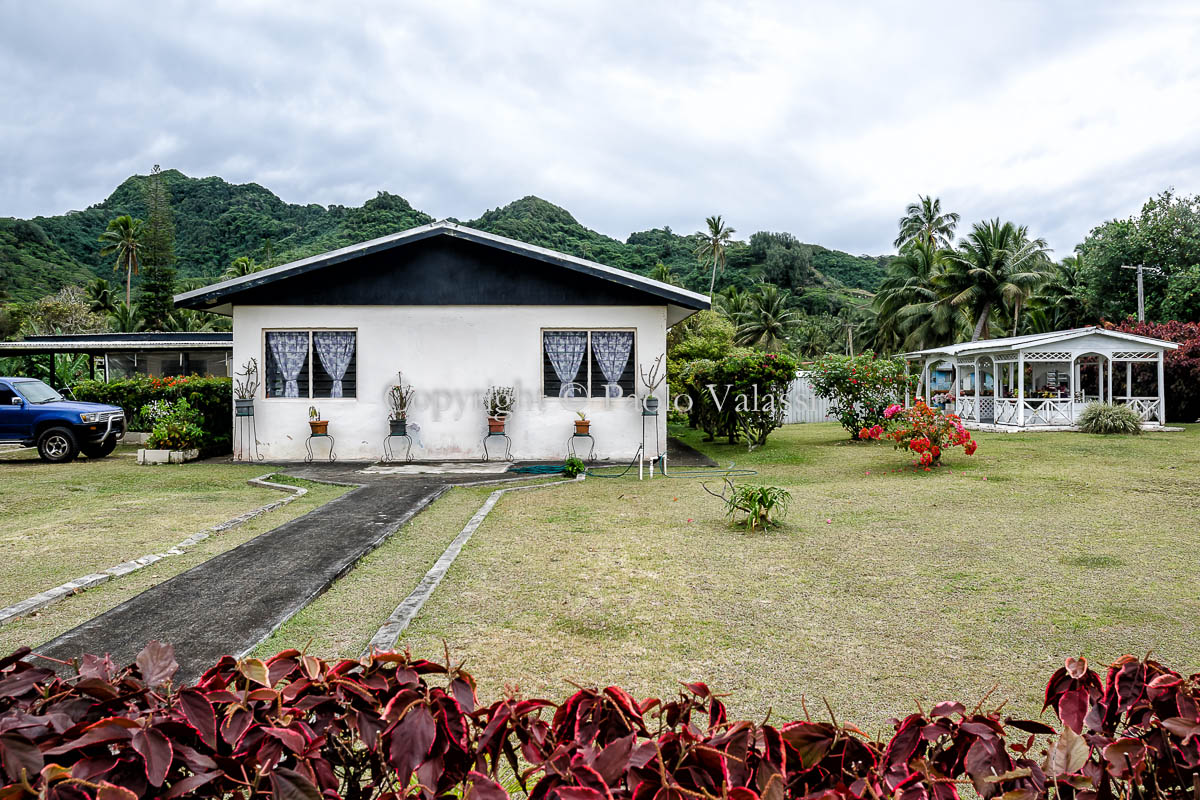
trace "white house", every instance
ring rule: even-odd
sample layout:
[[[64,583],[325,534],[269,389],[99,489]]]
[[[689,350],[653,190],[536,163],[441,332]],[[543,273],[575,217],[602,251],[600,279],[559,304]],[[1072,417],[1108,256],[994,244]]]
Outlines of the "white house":
[[[507,425],[513,459],[562,460],[579,409],[590,419],[596,459],[627,460],[635,455],[646,433],[649,455],[665,445],[666,386],[656,390],[663,404],[657,416],[644,417],[638,397],[647,394],[639,379],[665,351],[667,327],[710,305],[706,296],[593,262],[447,222],[437,222],[178,295],[175,305],[233,316],[235,370],[254,357],[264,377],[254,403],[259,453],[272,460],[296,460],[305,457],[309,406],[317,406],[335,440],[338,460],[379,460],[388,430],[388,393],[400,374],[417,390],[409,420],[414,459],[479,459],[488,425],[481,397],[490,386],[514,386],[519,397]],[[504,447],[490,440],[489,451],[493,456]],[[312,449],[323,456],[326,442]]]
[[[1165,423],[1164,353],[1180,345],[1167,341],[1089,326],[1077,329],[955,344],[905,354],[920,367],[919,393],[930,403],[936,392],[929,377],[934,369],[952,369],[955,377],[947,394],[952,398],[955,411],[969,427],[994,427],[1001,429],[1072,427],[1088,403],[1099,402],[1128,405],[1138,413],[1146,427],[1161,426]]]

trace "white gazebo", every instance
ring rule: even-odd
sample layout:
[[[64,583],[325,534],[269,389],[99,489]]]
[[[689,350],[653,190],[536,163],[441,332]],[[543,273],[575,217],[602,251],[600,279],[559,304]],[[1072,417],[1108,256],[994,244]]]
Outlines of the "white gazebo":
[[[929,404],[942,397],[969,427],[1007,429],[1073,428],[1085,405],[1094,401],[1132,406],[1147,427],[1165,425],[1164,353],[1179,346],[1172,342],[1095,327],[961,343],[904,354],[906,359],[921,366],[917,393]],[[952,388],[947,394],[930,391],[930,373],[939,367],[953,370]],[[1156,377],[1156,395],[1135,394],[1135,378],[1152,364]]]

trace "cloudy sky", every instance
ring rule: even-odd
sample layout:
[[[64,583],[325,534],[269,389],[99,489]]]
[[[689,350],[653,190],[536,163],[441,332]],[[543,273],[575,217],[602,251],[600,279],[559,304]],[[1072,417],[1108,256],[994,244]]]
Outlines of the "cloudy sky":
[[[1102,220],[1134,213],[1148,196],[1168,187],[1200,193],[1200,5],[1193,3],[799,3],[524,2],[251,2],[57,3],[0,1],[0,217],[56,214],[100,201],[126,176],[158,163],[192,175],[263,184],[289,202],[358,205],[382,188],[437,217],[468,218],[532,193],[569,209],[583,224],[616,237],[661,225],[689,233],[719,212],[744,236],[761,229],[792,231],[802,239],[857,253],[890,252],[897,216],[919,192],[937,195],[968,222],[995,215],[1027,224],[1063,256]]]

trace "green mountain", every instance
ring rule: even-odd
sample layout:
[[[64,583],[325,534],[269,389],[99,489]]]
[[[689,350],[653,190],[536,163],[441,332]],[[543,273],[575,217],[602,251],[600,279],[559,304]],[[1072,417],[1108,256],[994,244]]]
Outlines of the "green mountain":
[[[175,225],[178,275],[185,286],[213,282],[236,257],[249,256],[261,263],[277,264],[428,223],[433,219],[398,196],[382,192],[359,207],[288,204],[259,184],[231,184],[218,177],[191,178],[173,169],[162,173],[169,189]],[[0,218],[0,297],[26,302],[56,291],[64,285],[81,285],[93,277],[115,278],[110,260],[100,257],[97,239],[111,218],[124,213],[145,219],[144,176],[131,176],[103,201],[82,211],[28,220]],[[486,213],[466,225],[647,275],[661,262],[679,284],[706,292],[709,277],[693,255],[699,239],[661,228],[631,234],[624,243],[584,227],[565,210],[532,195]],[[851,289],[874,290],[882,279],[888,257],[857,256],[802,243],[786,234],[755,234],[757,245],[738,242],[730,248],[727,268],[717,284],[747,286],[764,279],[774,280],[799,295],[811,288],[826,294]]]

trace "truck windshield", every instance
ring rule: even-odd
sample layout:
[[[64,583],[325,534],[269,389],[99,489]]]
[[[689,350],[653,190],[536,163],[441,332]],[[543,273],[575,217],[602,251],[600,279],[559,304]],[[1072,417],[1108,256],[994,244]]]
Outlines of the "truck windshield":
[[[24,381],[14,382],[14,386],[27,401],[33,404],[40,404],[64,400],[61,395],[43,382],[36,380]]]

